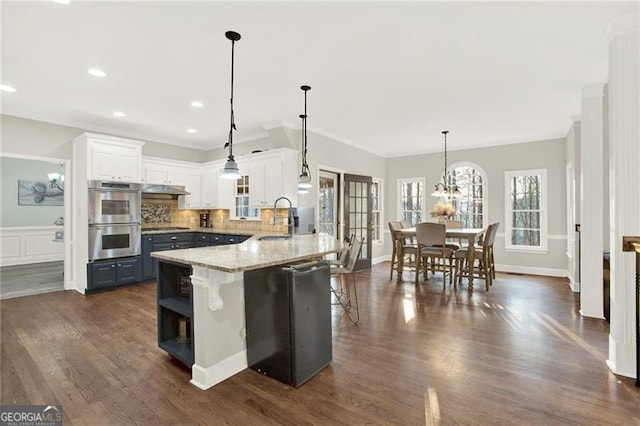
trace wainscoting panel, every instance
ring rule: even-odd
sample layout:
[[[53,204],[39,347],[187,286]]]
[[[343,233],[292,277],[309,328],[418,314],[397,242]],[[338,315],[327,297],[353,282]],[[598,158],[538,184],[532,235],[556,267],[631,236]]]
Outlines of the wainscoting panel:
[[[63,240],[55,240],[56,235],[56,231],[61,231],[62,227],[50,226],[45,227],[24,227],[0,228],[0,266],[4,266],[59,261],[64,259],[64,245]]]

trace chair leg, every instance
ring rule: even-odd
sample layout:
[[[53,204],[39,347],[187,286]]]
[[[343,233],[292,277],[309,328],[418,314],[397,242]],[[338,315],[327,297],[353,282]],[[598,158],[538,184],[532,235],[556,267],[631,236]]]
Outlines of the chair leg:
[[[397,257],[397,247],[395,242],[393,243],[391,261],[390,276],[390,280],[391,280],[393,276],[394,266],[397,265],[398,260]]]

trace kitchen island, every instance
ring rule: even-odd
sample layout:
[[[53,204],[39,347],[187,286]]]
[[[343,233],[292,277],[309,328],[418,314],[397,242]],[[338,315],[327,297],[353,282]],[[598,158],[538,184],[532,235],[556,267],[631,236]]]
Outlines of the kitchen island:
[[[193,353],[185,355],[178,349],[176,358],[186,363],[193,356],[191,383],[202,389],[207,389],[248,367],[245,320],[244,285],[244,272],[302,261],[320,258],[343,250],[343,244],[332,236],[313,234],[296,236],[289,239],[263,239],[255,237],[239,244],[154,252],[151,256],[158,259],[159,322],[159,332],[178,329],[179,325],[161,326],[164,311],[162,300],[168,313],[170,308],[190,318],[192,334],[187,337],[190,341],[189,350]],[[179,289],[175,288],[164,298],[160,295],[167,279],[184,276],[186,270],[190,272],[191,291],[189,303],[174,302],[185,299],[177,295]],[[176,278],[178,287],[183,278]],[[167,345],[176,345],[172,339]],[[185,340],[183,335],[179,340]]]

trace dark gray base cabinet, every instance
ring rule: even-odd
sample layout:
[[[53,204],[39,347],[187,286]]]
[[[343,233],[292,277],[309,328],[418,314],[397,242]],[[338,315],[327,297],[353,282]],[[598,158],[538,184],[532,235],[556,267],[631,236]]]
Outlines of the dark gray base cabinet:
[[[141,281],[141,262],[140,257],[131,257],[112,260],[100,261],[95,261],[87,265],[88,280],[87,285],[88,290],[107,288],[136,283]]]
[[[157,262],[158,274],[157,296],[158,304],[158,346],[169,353],[173,357],[189,367],[194,364],[193,317],[193,301],[191,291],[191,279],[192,269],[188,266],[162,260]]]
[[[156,279],[157,261],[151,257],[150,252],[189,248],[194,247],[194,238],[192,233],[173,233],[171,234],[147,235],[143,235],[142,240],[143,272],[142,279],[147,280]]]
[[[204,247],[240,243],[251,237],[244,235],[232,235],[198,232],[184,232],[182,233],[174,233],[147,235],[142,235],[142,280],[146,281],[156,279],[157,273],[157,261],[151,257],[151,252],[197,247]]]

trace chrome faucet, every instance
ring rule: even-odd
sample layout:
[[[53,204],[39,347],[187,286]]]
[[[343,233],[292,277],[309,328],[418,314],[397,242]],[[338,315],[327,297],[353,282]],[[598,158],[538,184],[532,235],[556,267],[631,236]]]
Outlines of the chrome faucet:
[[[277,225],[277,215],[276,210],[278,201],[282,200],[282,199],[286,200],[289,204],[288,211],[288,234],[291,238],[293,236],[294,222],[292,215],[292,204],[291,200],[284,196],[276,199],[274,203],[273,210],[273,225]]]

